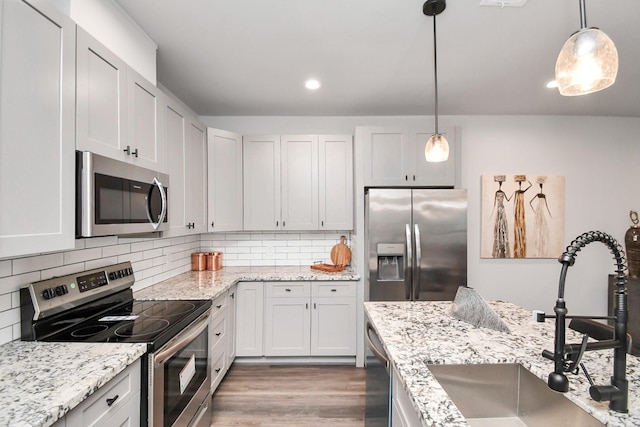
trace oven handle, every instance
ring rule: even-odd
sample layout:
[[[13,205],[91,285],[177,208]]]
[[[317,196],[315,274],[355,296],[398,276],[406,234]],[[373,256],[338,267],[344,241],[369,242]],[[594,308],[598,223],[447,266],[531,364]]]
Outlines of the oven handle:
[[[155,176],[147,198],[147,216],[149,221],[153,227],[154,230],[157,230],[165,219],[167,211],[167,198],[162,183]],[[151,192],[154,185],[158,187],[160,193],[162,205],[160,217],[157,223],[153,221],[151,209]]]
[[[209,326],[210,309],[197,320],[193,322],[190,326],[172,340],[168,342],[165,346],[156,353],[154,358],[156,364],[162,364],[171,357],[179,350],[199,335],[204,330]]]

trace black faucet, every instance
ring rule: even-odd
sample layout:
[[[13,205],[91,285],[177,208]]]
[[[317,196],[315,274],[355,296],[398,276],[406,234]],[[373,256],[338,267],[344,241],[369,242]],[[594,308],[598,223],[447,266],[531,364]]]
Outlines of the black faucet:
[[[564,373],[569,372],[577,373],[578,363],[583,368],[591,385],[589,389],[590,396],[597,401],[609,401],[609,408],[615,411],[624,413],[628,412],[628,382],[626,378],[626,354],[628,347],[627,324],[628,319],[627,296],[625,285],[626,281],[624,252],[621,247],[613,237],[600,231],[591,231],[581,235],[571,242],[564,253],[558,259],[562,266],[559,284],[558,298],[554,308],[555,316],[545,316],[543,312],[537,315],[537,321],[544,321],[544,317],[551,318],[555,317],[555,328],[554,353],[544,349],[542,356],[554,361],[554,372],[550,373],[548,379],[548,386],[552,389],[559,392],[567,392],[569,388],[569,382]],[[564,296],[565,281],[568,268],[574,264],[577,253],[588,244],[595,241],[599,241],[606,245],[614,255],[616,266],[616,283],[614,313],[613,317],[587,316],[568,316]],[[581,344],[565,344],[565,322],[566,318],[614,319],[615,323],[613,339],[590,343],[586,342],[589,336],[585,335]],[[580,360],[584,351],[614,349],[613,373],[610,385],[594,385]]]

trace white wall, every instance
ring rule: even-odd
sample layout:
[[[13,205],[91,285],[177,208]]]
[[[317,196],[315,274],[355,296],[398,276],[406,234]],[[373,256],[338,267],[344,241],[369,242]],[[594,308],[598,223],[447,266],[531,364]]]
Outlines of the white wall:
[[[103,44],[154,85],[157,83],[156,66],[156,57],[157,45],[121,8],[114,0],[64,0],[70,3],[70,16],[75,22]]]
[[[560,267],[556,259],[514,259],[504,260],[480,259],[480,175],[497,174],[565,175],[565,245],[582,233],[591,230],[600,230],[613,235],[623,245],[625,232],[630,225],[629,211],[640,209],[640,175],[637,170],[640,165],[640,118],[524,116],[441,116],[440,125],[456,126],[461,147],[461,187],[469,189],[468,234],[469,286],[475,287],[486,299],[504,299],[530,309],[536,308],[551,311],[556,299]],[[431,128],[433,117],[200,117],[206,125],[241,133],[353,133],[357,125],[410,125]],[[593,315],[605,314],[607,305],[607,275],[613,273],[613,260],[605,246],[595,242],[580,252],[567,277],[566,301],[571,313]]]

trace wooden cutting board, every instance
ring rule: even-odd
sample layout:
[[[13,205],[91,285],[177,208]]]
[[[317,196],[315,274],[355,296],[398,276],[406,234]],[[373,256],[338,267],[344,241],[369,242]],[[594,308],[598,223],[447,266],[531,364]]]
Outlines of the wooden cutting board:
[[[311,269],[326,272],[337,272],[345,270],[345,266],[339,266],[327,264],[315,264],[310,266]]]
[[[331,251],[331,259],[334,265],[339,266],[346,266],[350,263],[351,257],[351,252],[349,248],[345,243],[345,236],[340,236],[340,242],[333,247]]]

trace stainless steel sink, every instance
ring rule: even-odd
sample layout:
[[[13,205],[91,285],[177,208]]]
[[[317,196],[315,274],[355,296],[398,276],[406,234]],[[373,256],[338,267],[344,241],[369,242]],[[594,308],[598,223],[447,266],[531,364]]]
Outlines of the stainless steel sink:
[[[475,365],[429,365],[430,370],[471,426],[476,427],[527,427],[579,426],[584,427],[605,425],[559,393],[549,389],[546,383],[518,364],[477,364]]]

